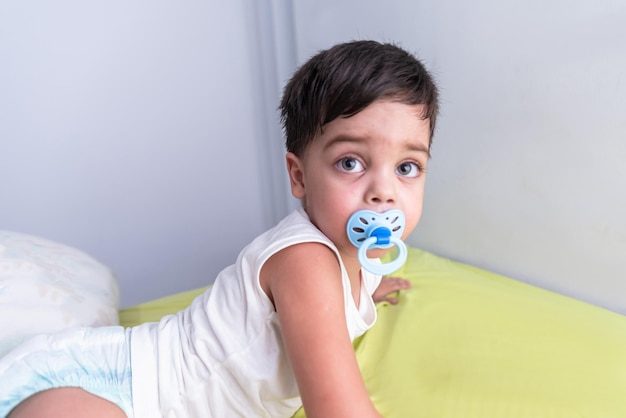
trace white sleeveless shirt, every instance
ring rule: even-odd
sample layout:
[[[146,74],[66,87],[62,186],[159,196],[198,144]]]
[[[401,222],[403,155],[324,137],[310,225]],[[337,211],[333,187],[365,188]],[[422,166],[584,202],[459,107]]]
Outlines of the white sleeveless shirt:
[[[373,325],[376,319],[376,310],[371,295],[380,283],[381,277],[361,269],[362,279],[360,305],[357,309],[352,296],[348,276],[336,246],[312,224],[304,210],[300,209],[293,212],[276,226],[258,237],[241,252],[236,262],[222,271],[211,288],[195,299],[189,308],[176,314],[165,317],[158,323],[144,324],[131,329],[131,354],[134,415],[141,418],[173,417],[229,418],[234,417],[290,417],[302,405],[295,379],[284,348],[278,318],[272,303],[260,286],[259,277],[262,266],[272,255],[285,248],[299,243],[316,242],[325,244],[335,252],[341,266],[346,318],[351,340],[361,335]]]

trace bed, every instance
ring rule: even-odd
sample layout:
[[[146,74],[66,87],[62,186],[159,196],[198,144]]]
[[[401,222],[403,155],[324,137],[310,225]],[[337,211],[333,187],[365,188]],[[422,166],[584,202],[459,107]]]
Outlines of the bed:
[[[415,248],[410,248],[407,263],[395,274],[411,280],[413,288],[399,293],[399,305],[379,304],[377,325],[353,344],[367,387],[376,406],[385,417],[412,418],[428,417],[465,418],[537,418],[582,417],[601,418],[626,417],[626,317],[603,309],[467,265],[452,261]],[[127,326],[158,319],[185,307],[204,289],[197,289],[139,305],[120,311],[120,322]],[[301,409],[294,417],[306,417]]]
[[[409,248],[408,262],[395,274],[411,280],[413,287],[400,293],[398,305],[378,304],[378,324],[353,344],[369,392],[379,411],[387,418],[557,418],[561,417],[626,418],[626,317],[609,311],[415,248]],[[0,303],[1,311],[0,341],[5,347],[32,333],[80,325],[107,325],[113,323],[129,326],[155,320],[184,308],[206,288],[192,290],[117,311],[118,297],[111,272],[88,255],[77,250],[34,237],[0,231]],[[16,322],[24,332],[15,338]],[[294,417],[306,417],[301,409]]]

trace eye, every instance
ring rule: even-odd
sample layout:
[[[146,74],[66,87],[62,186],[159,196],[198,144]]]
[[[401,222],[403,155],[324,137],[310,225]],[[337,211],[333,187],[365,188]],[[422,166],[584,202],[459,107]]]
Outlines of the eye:
[[[411,162],[404,162],[399,165],[396,169],[397,174],[404,177],[417,177],[422,171],[421,167],[417,163]]]
[[[346,157],[337,162],[337,167],[341,170],[347,172],[360,172],[364,170],[363,165],[357,159],[350,157]]]

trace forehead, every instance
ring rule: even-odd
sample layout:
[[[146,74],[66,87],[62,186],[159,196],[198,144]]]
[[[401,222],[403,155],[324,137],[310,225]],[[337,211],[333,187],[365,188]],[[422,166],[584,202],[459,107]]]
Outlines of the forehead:
[[[393,101],[378,101],[371,104],[355,115],[344,117],[340,117],[323,126],[313,142],[315,144],[324,148],[330,148],[343,143],[362,143],[366,144],[372,142],[382,145],[404,145],[405,147],[428,151],[430,140],[430,120],[422,118],[425,110],[425,105],[410,105]]]

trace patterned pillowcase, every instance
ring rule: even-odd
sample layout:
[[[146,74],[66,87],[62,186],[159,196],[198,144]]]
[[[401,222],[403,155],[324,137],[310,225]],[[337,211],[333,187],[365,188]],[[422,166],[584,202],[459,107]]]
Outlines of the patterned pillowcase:
[[[30,336],[39,333],[49,333],[80,326],[105,326],[118,324],[119,293],[115,277],[109,269],[90,256],[74,248],[37,237],[14,232],[0,231],[0,356]]]

